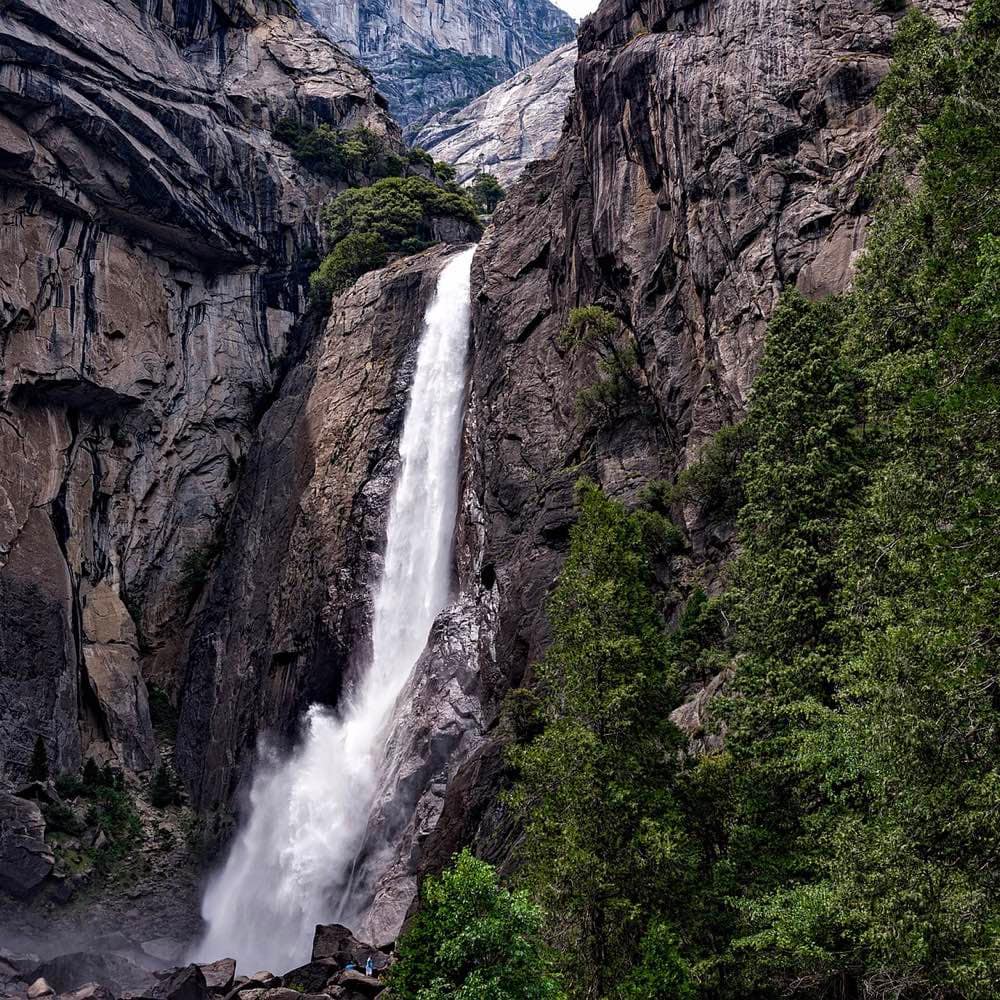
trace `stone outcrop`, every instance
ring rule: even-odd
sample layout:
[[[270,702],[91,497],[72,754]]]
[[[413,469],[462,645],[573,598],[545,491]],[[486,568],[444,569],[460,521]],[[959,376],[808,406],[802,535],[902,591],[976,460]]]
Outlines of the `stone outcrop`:
[[[183,687],[177,761],[199,805],[208,808],[225,805],[249,769],[259,735],[290,736],[301,712],[312,701],[335,704],[344,678],[356,663],[367,663],[370,638],[370,584],[378,576],[389,502],[398,462],[397,446],[426,305],[449,247],[432,249],[362,277],[353,288],[334,300],[328,324],[287,379],[262,422],[247,459],[218,570],[197,617]]]
[[[573,91],[577,44],[573,42],[561,47],[459,110],[440,112],[423,123],[413,136],[413,144],[427,150],[435,159],[447,162],[456,167],[459,182],[466,183],[479,170],[490,172],[506,187],[516,180],[530,162],[549,158],[555,151],[562,133],[568,104]]]
[[[26,899],[34,894],[51,873],[54,865],[54,858],[44,841],[45,823],[41,810],[37,803],[0,791],[0,890],[17,898]]]
[[[431,4],[402,0],[302,0],[303,11],[331,38],[371,70],[395,117],[406,126],[449,105],[456,109],[496,84],[514,75],[575,36],[575,22],[549,0],[439,0]]]
[[[346,126],[364,122],[396,145],[400,138],[367,74],[283,3],[258,0],[151,5],[130,0],[13,0],[0,5],[0,596],[0,771],[19,779],[40,731],[54,770],[76,768],[84,753],[143,769],[155,759],[143,678],[172,690],[188,611],[205,577],[262,404],[273,391],[305,307],[302,264],[318,244],[316,213],[328,187],[302,170],[268,130],[284,114]]]

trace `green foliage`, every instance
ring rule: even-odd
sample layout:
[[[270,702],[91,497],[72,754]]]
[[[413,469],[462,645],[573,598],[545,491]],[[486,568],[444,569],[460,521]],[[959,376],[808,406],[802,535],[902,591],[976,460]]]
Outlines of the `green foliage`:
[[[177,804],[179,800],[179,789],[176,777],[171,769],[165,762],[161,763],[155,771],[150,790],[150,802],[156,808],[162,809]]]
[[[388,250],[384,240],[378,233],[368,232],[351,233],[338,242],[310,278],[311,289],[314,295],[327,296],[338,293],[348,287],[362,275],[385,265],[388,259]]]
[[[272,133],[276,139],[290,146],[296,160],[313,172],[337,182],[350,182],[369,181],[389,176],[398,176],[405,171],[406,161],[390,151],[382,137],[362,124],[345,130],[338,130],[324,123],[314,127],[305,126],[294,119],[286,117],[279,120]]]
[[[470,187],[470,194],[479,211],[488,214],[492,214],[500,202],[506,198],[506,192],[495,176],[486,172],[479,172],[475,177]]]
[[[407,151],[407,159],[410,164],[416,166],[422,166],[433,170],[435,167],[435,162],[430,153],[419,147],[413,147]]]
[[[748,422],[750,444],[738,471],[747,497],[739,518],[742,550],[727,603],[736,624],[739,664],[725,711],[728,750],[724,854],[730,894],[740,899],[728,967],[746,989],[794,989],[818,995],[874,993],[903,997],[989,998],[1000,988],[995,956],[1000,945],[996,818],[1000,811],[1000,699],[997,695],[1000,552],[1000,389],[995,345],[1000,309],[1000,4],[975,2],[964,29],[947,35],[917,11],[902,21],[893,68],[879,95],[887,112],[884,135],[897,149],[853,292],[839,301],[813,306],[789,295],[775,315]],[[912,171],[919,183],[901,182]]]
[[[572,530],[570,554],[548,607],[553,639],[537,673],[545,730],[529,744],[511,748],[510,758],[520,777],[510,800],[526,822],[520,877],[550,916],[546,929],[574,993],[603,996],[625,976],[639,956],[640,943],[653,916],[667,917],[675,900],[682,898],[696,859],[683,831],[671,789],[681,736],[667,718],[676,698],[676,676],[668,665],[666,635],[653,590],[651,546],[664,530],[663,518],[649,511],[628,512],[588,481],[579,485],[580,518]]]
[[[602,424],[609,424],[630,404],[642,398],[637,348],[631,334],[625,332],[620,321],[601,306],[592,305],[573,309],[559,339],[561,346],[573,350],[587,350],[597,357],[597,378],[595,383],[578,394],[577,402],[580,412]]]
[[[697,462],[680,473],[670,493],[670,499],[675,502],[697,504],[705,514],[733,516],[742,505],[744,499],[739,470],[741,460],[748,447],[748,429],[744,423],[722,427],[712,438],[704,448]]]
[[[696,992],[692,983],[688,965],[681,955],[678,938],[668,924],[654,923],[643,939],[640,962],[627,976],[616,995],[623,1000],[694,1000]]]
[[[478,227],[478,216],[472,202],[463,194],[447,190],[423,177],[385,178],[369,187],[348,189],[323,208],[323,218],[331,251],[312,278],[314,294],[326,295],[346,288],[362,274],[384,265],[392,252],[414,252],[434,242],[434,222],[443,218],[454,218]]]
[[[47,752],[43,737],[38,733],[28,767],[28,780],[44,782],[49,779],[49,770]]]
[[[434,173],[439,180],[446,183],[455,181],[457,174],[456,168],[450,164],[443,161],[435,161],[433,164]]]
[[[540,940],[541,916],[524,892],[510,892],[499,886],[494,868],[465,851],[456,857],[452,867],[436,878],[427,878],[422,888],[421,907],[398,944],[399,961],[389,971],[389,983],[393,996],[403,1000],[556,1000],[562,995],[557,982],[549,970],[547,957]]]

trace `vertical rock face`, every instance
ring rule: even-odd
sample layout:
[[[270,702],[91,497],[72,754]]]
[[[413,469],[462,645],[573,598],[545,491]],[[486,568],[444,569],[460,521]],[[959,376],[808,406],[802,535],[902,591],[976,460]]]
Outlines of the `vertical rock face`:
[[[197,616],[183,689],[176,761],[200,805],[209,808],[225,805],[251,766],[258,735],[288,736],[301,711],[312,701],[335,703],[344,677],[356,661],[366,667],[370,649],[370,584],[378,577],[389,503],[398,462],[398,442],[425,309],[448,248],[437,248],[364,276],[352,289],[335,299],[329,323],[288,377],[261,424],[247,461],[218,570]]]
[[[427,150],[434,158],[455,165],[460,183],[466,182],[480,169],[493,173],[505,187],[516,180],[531,161],[549,158],[555,151],[562,133],[568,104],[573,91],[576,43],[569,43],[546,56],[509,80],[495,87],[460,110],[440,112],[421,125],[413,137],[414,144]]]
[[[844,289],[864,236],[868,208],[861,183],[880,158],[873,93],[887,68],[895,20],[876,3],[733,0],[608,0],[582,27],[568,126],[552,160],[530,166],[487,230],[474,265],[475,330],[469,426],[476,428],[467,463],[468,518],[461,528],[467,595],[491,595],[489,616],[480,618],[492,663],[505,680],[486,687],[482,716],[489,726],[506,684],[517,684],[546,646],[544,601],[563,559],[574,514],[573,486],[581,475],[593,476],[611,494],[630,503],[651,480],[668,479],[696,457],[705,439],[745,410],[770,311],[782,289],[794,286],[815,297]],[[596,377],[595,358],[561,347],[558,336],[571,307],[595,303],[606,306],[634,333],[640,350],[640,376],[656,405],[624,412],[604,427],[581,414],[574,400]],[[490,806],[504,771],[488,743],[459,766],[445,796],[440,822],[406,861],[426,870],[444,863],[455,844],[475,838],[486,855],[504,858],[502,810]],[[711,572],[732,546],[727,527],[688,521],[693,561]],[[953,18],[955,5],[930,5],[933,14]]]
[[[0,9],[0,664],[0,772],[20,778],[40,731],[54,767],[73,768],[87,751],[143,769],[154,754],[143,675],[172,688],[187,612],[207,571],[261,403],[272,390],[304,305],[298,260],[317,245],[316,212],[326,188],[302,171],[268,132],[276,117],[289,113],[342,125],[364,122],[398,143],[398,134],[363,70],[282,4],[234,0],[180,4],[103,0],[14,0]]]
[[[449,104],[459,107],[497,83],[513,75],[572,38],[576,29],[573,20],[548,0],[440,0],[431,4],[400,0],[307,0],[301,5],[308,16],[335,41],[371,69],[395,116],[406,125]]]

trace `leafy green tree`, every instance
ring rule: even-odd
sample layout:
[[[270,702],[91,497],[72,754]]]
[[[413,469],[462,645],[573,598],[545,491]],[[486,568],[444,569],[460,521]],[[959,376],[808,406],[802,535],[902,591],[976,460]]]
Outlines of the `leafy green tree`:
[[[620,414],[624,407],[642,396],[638,363],[638,353],[632,336],[625,331],[620,321],[601,306],[590,305],[573,309],[559,338],[561,346],[576,351],[587,350],[596,355],[598,375],[596,382],[579,393],[577,403],[581,412],[603,423],[608,423]]]
[[[562,994],[540,939],[541,915],[524,892],[510,892],[500,886],[494,869],[465,850],[455,858],[454,864],[440,876],[426,879],[421,891],[421,907],[397,946],[399,960],[388,973],[392,996],[405,1000],[559,1000]]]
[[[667,529],[663,518],[650,512],[631,512],[605,497],[593,483],[583,482],[579,488],[580,516],[571,533],[570,554],[548,607],[553,640],[536,673],[546,729],[530,743],[513,747],[509,757],[520,775],[511,800],[526,822],[520,877],[550,917],[546,929],[575,995],[607,997],[639,958],[641,941],[652,916],[667,918],[684,895],[696,860],[671,789],[678,762],[680,735],[667,717],[677,698],[676,677],[666,661],[666,632],[656,604],[651,561]]]
[[[413,253],[429,245],[435,240],[435,221],[444,218],[455,218],[478,228],[478,216],[474,206],[466,195],[446,190],[426,178],[417,176],[385,178],[367,187],[349,189],[336,197],[324,209],[322,214],[331,251],[311,279],[313,294],[326,295],[345,289],[362,274],[385,265],[391,252]]]
[[[506,198],[506,191],[494,175],[486,172],[478,172],[475,177],[470,187],[470,192],[473,200],[480,211],[487,214],[493,214],[500,202]]]
[[[379,234],[370,232],[353,233],[339,241],[310,279],[312,294],[327,296],[342,291],[367,272],[384,266],[388,259],[388,251],[385,242]]]
[[[42,736],[38,733],[28,767],[28,780],[44,782],[49,778],[49,768],[46,747]]]

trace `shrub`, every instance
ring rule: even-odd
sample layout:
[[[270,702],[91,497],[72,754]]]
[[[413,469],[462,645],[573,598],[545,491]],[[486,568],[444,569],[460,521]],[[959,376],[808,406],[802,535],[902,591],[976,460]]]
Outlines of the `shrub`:
[[[327,296],[338,293],[348,287],[362,275],[385,265],[389,256],[386,245],[380,234],[369,232],[361,232],[349,235],[340,241],[312,275],[310,281],[311,289],[314,295]]]
[[[369,187],[350,189],[340,194],[324,207],[322,215],[331,251],[311,279],[313,294],[326,295],[343,290],[364,273],[385,265],[391,252],[414,253],[434,242],[434,219],[449,217],[478,226],[478,215],[470,199],[465,194],[446,190],[423,177],[383,178]]]
[[[557,1000],[563,995],[551,971],[540,936],[541,914],[524,893],[513,893],[500,886],[494,869],[465,850],[441,876],[428,878],[422,888],[420,909],[398,944],[399,961],[391,967],[388,979],[393,996],[400,1000],[473,1000],[490,997],[499,1000]]]
[[[707,514],[712,513],[733,515],[743,503],[743,487],[739,469],[741,460],[747,449],[749,438],[749,433],[744,423],[722,427],[709,441],[703,449],[698,461],[680,473],[671,492],[672,500],[683,503],[696,503]]]
[[[471,197],[479,210],[487,214],[492,214],[500,202],[506,198],[506,192],[494,175],[486,172],[480,172],[476,176],[470,188]]]

